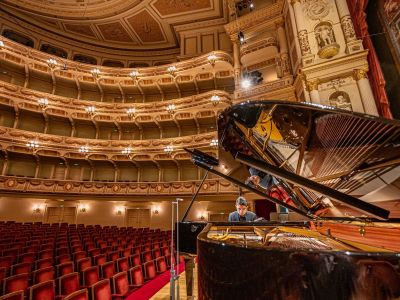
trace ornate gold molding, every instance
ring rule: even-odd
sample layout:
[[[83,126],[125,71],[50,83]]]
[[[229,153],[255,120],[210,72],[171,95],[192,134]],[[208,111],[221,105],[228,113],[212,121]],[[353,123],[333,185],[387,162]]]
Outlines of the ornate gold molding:
[[[122,182],[84,181],[62,180],[32,178],[8,176],[0,176],[0,191],[13,192],[17,192],[65,195],[88,195],[99,196],[128,197],[136,196],[140,197],[147,196],[166,196],[173,195],[192,196],[196,190],[200,181],[153,182]],[[198,193],[203,195],[212,194],[228,194],[237,193],[237,186],[229,182],[222,179],[208,179]]]
[[[91,149],[89,155],[94,155],[99,154],[103,155],[106,160],[113,160],[113,157],[120,155],[122,158],[121,150],[129,147],[133,149],[133,155],[144,154],[148,155],[149,160],[160,154],[165,154],[164,147],[170,145],[174,145],[177,151],[183,151],[183,148],[198,147],[208,148],[211,140],[216,138],[216,132],[210,132],[182,137],[148,140],[101,140],[71,137],[62,136],[40,133],[36,133],[23,130],[0,126],[0,146],[2,150],[29,153],[32,151],[25,145],[32,140],[38,141],[40,147],[35,151],[38,152],[45,150],[52,151],[54,157],[67,156],[70,152],[82,156],[79,152],[79,147],[86,146]],[[119,160],[117,156],[115,160]]]
[[[321,82],[319,79],[315,79],[313,80],[307,80],[306,83],[306,87],[308,92],[310,92],[314,90],[318,90],[318,87]]]
[[[281,79],[266,83],[260,84],[251,88],[252,89],[240,89],[235,91],[235,93],[236,99],[241,98],[241,99],[245,98],[254,97],[258,95],[268,94],[269,93],[275,91],[279,91],[280,89],[284,89],[292,86],[293,80],[292,76],[288,76]]]
[[[277,2],[255,10],[250,13],[240,17],[236,20],[234,20],[224,26],[225,30],[230,37],[233,41],[237,39],[238,28],[243,31],[244,31],[254,26],[269,20],[274,21],[274,18],[280,17],[282,11],[284,0],[277,0]]]
[[[362,69],[358,69],[353,71],[353,75],[355,80],[358,81],[362,79],[367,78],[367,76],[368,68],[364,68]]]
[[[49,104],[45,111],[49,115],[56,115],[59,110],[64,111],[62,116],[74,118],[79,114],[79,119],[85,119],[90,120],[93,118],[86,114],[85,107],[95,105],[96,107],[96,114],[95,118],[103,116],[108,117],[101,120],[107,122],[133,122],[127,115],[126,111],[130,108],[135,108],[137,115],[154,117],[159,115],[166,111],[167,106],[172,104],[176,106],[176,112],[186,112],[192,110],[198,111],[200,107],[209,106],[211,109],[212,105],[210,100],[211,96],[216,95],[220,96],[220,107],[229,106],[232,100],[228,92],[218,90],[173,100],[145,103],[109,103],[80,100],[45,93],[29,89],[6,82],[0,81],[0,103],[12,107],[20,107],[30,111],[43,112],[37,102],[39,98],[48,98]]]
[[[292,5],[296,4],[297,3],[301,3],[300,0],[291,0],[290,3]]]
[[[83,77],[93,78],[91,71],[94,67],[100,69],[101,78],[118,79],[118,82],[129,79],[132,68],[115,68],[89,65],[51,55],[22,45],[0,36],[0,40],[6,45],[0,51],[5,53],[3,59],[24,65],[29,64],[31,69],[36,69],[41,72],[54,72],[48,66],[46,61],[49,59],[54,59],[59,62],[67,65],[67,70],[55,70],[62,73],[64,77],[71,78],[77,78],[83,80]],[[197,57],[172,64],[177,68],[176,73],[178,73],[202,67],[206,70],[214,71],[208,60],[209,53]],[[139,72],[141,78],[148,77],[154,78],[158,76],[168,75],[167,68],[171,65],[163,65],[163,66],[140,68],[136,68]],[[222,62],[230,66],[231,71],[233,68],[233,59],[229,53],[220,50],[211,52],[216,56],[217,62]]]

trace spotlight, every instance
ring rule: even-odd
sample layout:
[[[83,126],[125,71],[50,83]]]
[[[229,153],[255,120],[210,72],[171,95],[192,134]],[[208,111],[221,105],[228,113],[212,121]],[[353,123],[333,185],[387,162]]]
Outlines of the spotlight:
[[[242,80],[241,84],[242,88],[245,88],[246,89],[250,87],[251,86],[251,82],[250,79],[246,78]]]
[[[239,31],[238,36],[238,37],[240,44],[243,44],[245,40],[244,37],[244,35],[242,31]]]

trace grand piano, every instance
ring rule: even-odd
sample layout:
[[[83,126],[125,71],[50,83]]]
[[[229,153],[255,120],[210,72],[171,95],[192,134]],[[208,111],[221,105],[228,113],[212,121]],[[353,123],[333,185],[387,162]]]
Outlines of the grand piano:
[[[180,224],[180,243],[186,252],[198,252],[198,299],[268,299],[275,300],[320,299],[361,300],[400,299],[400,220],[392,217],[391,212],[380,205],[380,200],[396,200],[400,198],[400,122],[317,105],[277,101],[244,102],[228,108],[218,118],[219,146],[223,155],[230,155],[246,170],[250,167],[275,176],[277,184],[273,187],[279,194],[246,183],[223,172],[218,159],[194,149],[188,149],[196,165],[222,177],[266,200],[287,208],[303,220],[297,222],[215,223],[194,224],[186,221]],[[193,249],[194,241],[198,246]]]

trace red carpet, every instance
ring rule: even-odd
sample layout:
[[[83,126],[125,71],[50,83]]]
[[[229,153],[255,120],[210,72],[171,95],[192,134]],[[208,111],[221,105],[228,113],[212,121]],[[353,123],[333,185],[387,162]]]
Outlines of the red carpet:
[[[153,296],[170,281],[170,272],[169,270],[159,275],[154,279],[147,283],[127,297],[126,300],[147,300],[151,298]],[[175,271],[179,274],[185,270],[185,264],[186,263],[182,262],[177,266],[175,267]]]

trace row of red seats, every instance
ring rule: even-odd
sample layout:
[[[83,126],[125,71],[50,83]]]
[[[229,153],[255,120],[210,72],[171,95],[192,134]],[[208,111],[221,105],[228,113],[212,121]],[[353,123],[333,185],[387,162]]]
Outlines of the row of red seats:
[[[135,266],[125,271],[111,274],[103,274],[100,278],[97,266],[89,267],[79,273],[77,272],[70,272],[62,275],[55,281],[49,276],[40,278],[43,279],[29,288],[29,276],[25,273],[13,276],[5,280],[4,285],[4,289],[6,296],[0,298],[1,299],[23,299],[21,298],[14,298],[24,294],[29,295],[29,300],[73,299],[87,299],[87,293],[81,291],[81,289],[90,289],[91,299],[95,300],[102,299],[123,299],[135,290],[139,288],[145,283],[153,279],[158,275],[166,271],[171,267],[170,263],[176,264],[173,256],[169,260],[164,257],[160,257],[156,259],[146,262],[142,265]]]

